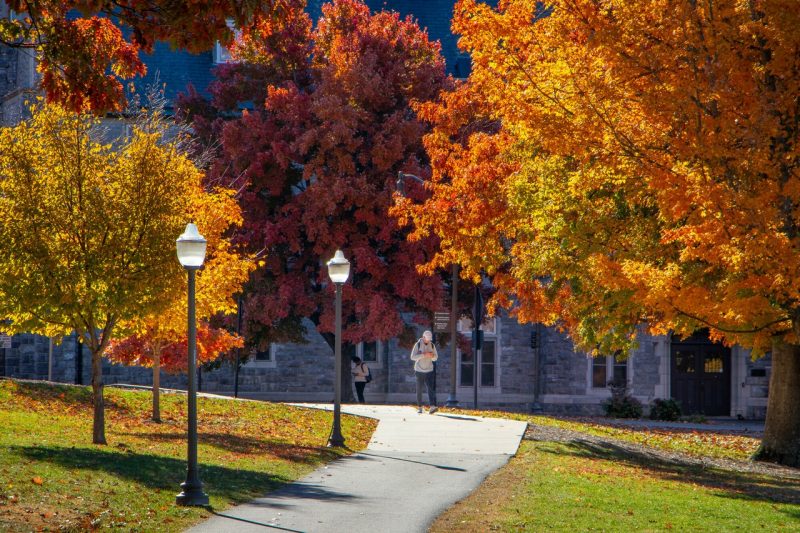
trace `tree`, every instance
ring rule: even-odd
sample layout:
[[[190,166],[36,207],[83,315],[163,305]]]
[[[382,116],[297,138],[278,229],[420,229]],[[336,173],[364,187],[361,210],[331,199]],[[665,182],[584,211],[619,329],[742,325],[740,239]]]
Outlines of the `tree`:
[[[242,338],[224,328],[211,323],[216,316],[234,313],[238,305],[232,296],[240,292],[255,264],[254,258],[239,253],[230,241],[229,235],[231,228],[241,226],[241,211],[231,191],[216,189],[212,195],[198,187],[191,210],[207,241],[207,258],[197,275],[196,316],[200,322],[197,333],[197,364],[213,361],[235,349],[243,346]],[[110,360],[123,364],[149,367],[153,368],[153,402],[152,419],[160,423],[160,369],[173,373],[186,373],[188,357],[187,330],[186,318],[187,310],[186,292],[182,283],[175,283],[160,297],[169,302],[167,308],[149,315],[138,316],[121,324],[123,330],[134,332],[129,336],[110,341],[107,355]]]
[[[183,102],[202,138],[221,137],[221,148],[209,179],[232,175],[239,179],[245,224],[238,238],[254,252],[264,249],[268,252],[265,266],[256,272],[247,288],[246,323],[248,341],[258,344],[304,340],[303,318],[308,317],[333,346],[334,298],[325,263],[339,247],[352,262],[351,277],[343,291],[344,342],[354,343],[397,336],[405,326],[400,312],[431,311],[443,305],[442,279],[438,276],[417,274],[416,265],[427,260],[436,244],[434,238],[411,244],[405,240],[405,232],[388,214],[398,170],[424,174],[426,159],[420,140],[426,128],[416,117],[410,104],[434,98],[447,81],[438,43],[432,43],[413,21],[385,11],[371,16],[368,7],[356,0],[342,0],[323,6],[323,15],[312,34],[307,14],[298,11],[289,26],[264,25],[243,29],[242,40],[235,45],[231,53],[247,63],[229,65],[220,71],[220,82],[211,88],[214,99],[207,103],[191,97]],[[233,120],[223,121],[244,101],[254,102],[254,108]],[[344,372],[345,391],[349,391],[349,373]],[[410,192],[417,196],[425,192],[419,186]]]
[[[426,142],[433,164],[432,198],[421,208],[405,207],[420,234],[433,233],[441,237],[444,249],[431,266],[455,257],[467,268],[494,270],[499,291],[494,303],[514,304],[520,319],[563,323],[584,348],[606,352],[635,343],[635,326],[645,322],[654,333],[688,334],[707,326],[714,340],[753,348],[755,355],[771,349],[773,366],[762,457],[795,466],[800,460],[800,321],[798,128],[800,117],[800,13],[792,2],[639,2],[553,1],[544,8],[532,0],[509,0],[497,9],[469,0],[457,3],[454,26],[475,65],[468,82],[421,112],[436,125]],[[488,119],[498,123],[497,132],[468,132],[471,123]],[[454,230],[453,217],[473,223],[469,235]]]
[[[227,0],[196,2],[185,0],[133,0],[88,2],[84,0],[6,0],[11,13],[0,19],[0,45],[35,49],[40,60],[41,82],[49,102],[58,102],[75,111],[91,110],[97,112],[124,109],[125,99],[120,79],[145,74],[145,67],[139,57],[139,51],[152,52],[155,41],[166,41],[175,47],[197,52],[211,48],[217,40],[228,44],[234,36],[228,21],[242,27],[255,20],[279,20],[286,8],[285,0],[272,0],[265,2],[250,0],[235,2]]]
[[[105,444],[102,363],[104,353],[113,335],[129,335],[128,326],[138,317],[160,312],[169,302],[162,297],[183,286],[184,272],[175,258],[175,242],[198,201],[212,205],[229,197],[229,192],[202,194],[201,173],[178,149],[177,140],[165,141],[160,120],[134,124],[132,136],[117,140],[113,146],[99,141],[98,120],[85,115],[76,115],[56,105],[33,106],[31,119],[0,131],[0,313],[11,320],[10,329],[60,337],[75,330],[91,351],[94,413],[93,443]],[[203,232],[206,221],[197,219]]]

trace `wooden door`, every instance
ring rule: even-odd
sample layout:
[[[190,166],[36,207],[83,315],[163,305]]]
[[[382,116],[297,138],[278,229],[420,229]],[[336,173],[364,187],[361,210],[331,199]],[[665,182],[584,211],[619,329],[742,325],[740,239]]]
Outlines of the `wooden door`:
[[[678,400],[681,404],[683,414],[702,414],[712,416],[729,416],[731,401],[730,349],[718,344],[713,344],[709,341],[693,337],[681,342],[672,341],[671,358],[671,383],[672,397]]]

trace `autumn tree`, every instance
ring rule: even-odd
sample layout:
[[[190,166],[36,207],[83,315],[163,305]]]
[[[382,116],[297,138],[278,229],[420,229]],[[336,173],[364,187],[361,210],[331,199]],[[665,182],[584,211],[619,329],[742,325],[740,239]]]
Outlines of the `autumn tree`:
[[[120,1],[52,0],[4,0],[11,12],[3,14],[0,8],[0,45],[34,49],[38,56],[43,88],[49,101],[56,101],[76,111],[90,109],[96,112],[124,109],[125,100],[121,80],[145,73],[145,67],[139,56],[140,51],[151,53],[156,41],[168,42],[175,47],[195,52],[209,50],[217,40],[227,45],[234,36],[228,21],[240,27],[259,20],[269,21],[281,18],[286,9],[285,0],[255,1],[214,0],[203,2],[180,0],[124,0]]]
[[[197,187],[190,208],[194,220],[203,230],[203,235],[207,240],[207,256],[202,269],[197,274],[196,315],[199,322],[197,334],[197,364],[213,361],[243,346],[242,338],[218,324],[217,316],[236,313],[237,303],[233,296],[240,292],[255,264],[254,258],[239,253],[229,238],[230,230],[241,225],[241,210],[231,190],[217,189],[212,195]],[[141,315],[121,323],[121,330],[132,332],[130,336],[113,339],[109,344],[107,356],[112,362],[153,368],[153,398],[152,419],[160,422],[160,373],[162,369],[169,373],[186,373],[188,358],[187,329],[186,321],[187,311],[186,289],[182,283],[176,283],[160,296],[169,303],[167,308],[148,315]]]
[[[238,238],[254,251],[267,250],[266,266],[258,270],[250,282],[245,312],[248,338],[257,343],[304,340],[303,318],[309,318],[332,345],[334,293],[324,264],[339,247],[352,262],[351,277],[343,292],[344,341],[349,343],[398,336],[404,329],[403,311],[434,310],[444,302],[441,277],[417,275],[415,265],[429,259],[435,240],[407,243],[404,230],[387,214],[399,170],[424,175],[427,161],[420,141],[426,127],[418,120],[410,104],[432,99],[446,83],[445,66],[437,43],[430,42],[414,21],[386,11],[371,15],[367,6],[356,0],[340,0],[324,6],[322,16],[313,32],[307,15],[301,10],[283,20],[292,22],[246,28],[231,54],[243,62],[223,66],[210,103],[188,98],[183,105],[193,116],[199,135],[221,139],[221,148],[210,179],[233,175],[239,179],[245,224]],[[235,120],[223,120],[248,100],[254,107]],[[411,183],[412,195],[425,192]]]
[[[638,325],[646,322],[653,333],[688,335],[699,328],[709,327],[712,339],[753,348],[755,355],[771,351],[772,370],[767,421],[761,456],[791,465],[800,465],[800,326],[798,126],[800,119],[800,12],[794,2],[616,1],[574,0],[540,4],[532,0],[508,0],[496,10],[472,0],[459,1],[453,25],[474,62],[468,82],[422,112],[436,127],[426,141],[434,167],[432,197],[422,208],[403,207],[421,235],[439,234],[444,249],[431,266],[454,259],[469,269],[494,270],[499,303],[514,303],[521,320],[561,321],[584,348],[605,352],[631,346]],[[468,132],[472,121],[496,120],[497,132]],[[459,230],[456,219],[471,221],[470,232]]]
[[[75,330],[91,351],[94,414],[93,443],[105,444],[102,359],[112,337],[130,335],[136,319],[162,311],[171,301],[162,297],[183,287],[185,275],[175,256],[175,241],[198,203],[208,204],[206,223],[216,211],[214,204],[230,200],[230,191],[202,194],[202,173],[181,153],[175,140],[168,141],[157,123],[150,129],[146,123],[135,124],[129,137],[116,140],[113,146],[99,140],[98,120],[86,115],[76,115],[54,104],[32,107],[32,119],[0,131],[0,314],[10,319],[12,331],[62,336]]]

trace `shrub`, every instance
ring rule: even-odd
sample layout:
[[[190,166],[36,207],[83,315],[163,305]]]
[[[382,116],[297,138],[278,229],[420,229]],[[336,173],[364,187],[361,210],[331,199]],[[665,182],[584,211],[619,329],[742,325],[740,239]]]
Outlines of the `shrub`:
[[[650,410],[650,419],[656,420],[677,421],[681,415],[681,410],[680,403],[671,397],[670,399],[656,399],[651,403]]]
[[[607,416],[618,418],[641,418],[643,411],[643,406],[639,401],[628,393],[627,383],[611,381],[608,384],[611,391],[611,398],[602,404]]]

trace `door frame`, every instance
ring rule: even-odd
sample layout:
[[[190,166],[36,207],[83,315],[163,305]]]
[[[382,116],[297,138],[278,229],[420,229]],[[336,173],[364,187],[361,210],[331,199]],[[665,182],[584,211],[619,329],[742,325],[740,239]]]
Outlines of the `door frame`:
[[[733,367],[735,362],[731,348],[712,342],[709,337],[707,330],[701,330],[690,336],[683,339],[674,335],[670,336],[667,365],[669,376],[669,387],[670,397],[680,401],[675,391],[677,380],[675,350],[681,346],[698,348],[704,353],[703,347],[717,346],[722,351],[723,373],[721,380],[723,384],[723,393],[727,393],[727,397],[723,399],[722,403],[725,408],[725,412],[721,414],[712,414],[707,416],[731,416],[734,405],[733,396],[736,390],[733,384],[734,371]],[[701,413],[703,404],[701,389],[703,380],[700,373],[698,373],[696,388],[693,393],[697,400],[697,411]],[[701,369],[702,360],[695,360],[695,371]],[[682,411],[686,408],[682,404]],[[695,414],[685,412],[683,414]]]

